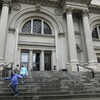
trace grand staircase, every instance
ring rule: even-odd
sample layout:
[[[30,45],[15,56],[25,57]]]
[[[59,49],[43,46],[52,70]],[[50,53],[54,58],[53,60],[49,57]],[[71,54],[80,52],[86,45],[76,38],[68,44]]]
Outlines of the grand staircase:
[[[79,72],[55,71],[36,71],[32,72],[29,72],[29,74],[25,80],[25,84],[21,84],[20,79],[19,82],[18,88],[20,95],[17,97],[12,96],[12,93],[9,87],[9,81],[5,81],[1,76],[0,81],[0,100],[67,100],[90,100],[88,99],[95,100],[100,100],[100,72],[95,72],[94,75],[95,75],[94,79],[91,72]]]

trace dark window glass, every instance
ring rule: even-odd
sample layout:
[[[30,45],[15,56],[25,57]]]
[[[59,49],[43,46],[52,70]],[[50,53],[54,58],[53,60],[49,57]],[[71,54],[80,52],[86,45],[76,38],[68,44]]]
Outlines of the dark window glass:
[[[44,22],[44,34],[52,34],[51,29],[48,24]]]
[[[31,32],[31,21],[27,21],[29,22],[25,23],[22,29],[22,32],[26,33],[24,32],[29,33]]]
[[[98,38],[98,36],[97,27],[93,29],[92,34],[92,38]]]
[[[40,53],[33,53],[33,70],[40,70]]]
[[[41,33],[41,24],[42,26],[41,20],[33,20],[33,33]]]
[[[44,55],[44,60],[45,70],[47,71],[51,70],[51,53],[47,52],[45,52]]]
[[[97,60],[99,64],[100,62],[100,57],[97,57]]]

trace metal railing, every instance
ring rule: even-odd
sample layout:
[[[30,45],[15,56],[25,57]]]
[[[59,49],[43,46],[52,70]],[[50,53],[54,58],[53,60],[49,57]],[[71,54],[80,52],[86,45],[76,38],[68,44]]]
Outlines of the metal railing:
[[[8,77],[9,73],[9,71],[13,69],[13,63],[11,61],[10,63],[6,65],[2,64],[1,63],[0,67],[4,67],[3,68],[0,73],[1,76],[4,77]],[[11,67],[7,67],[10,65],[11,63]]]
[[[94,73],[94,69],[88,67],[84,64],[85,65],[77,64],[76,63],[77,67],[77,71],[79,71],[79,67],[82,67],[86,69],[91,71],[93,78],[95,77]]]

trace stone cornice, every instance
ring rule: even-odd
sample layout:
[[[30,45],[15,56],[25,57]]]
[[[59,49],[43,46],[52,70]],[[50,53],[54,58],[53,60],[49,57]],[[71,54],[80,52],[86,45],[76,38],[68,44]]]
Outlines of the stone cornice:
[[[90,6],[88,7],[90,12],[93,13],[100,13],[100,6],[91,4],[92,5],[88,5]]]
[[[35,5],[39,4],[43,6],[47,6],[56,7],[60,7],[61,6],[61,2],[64,0],[13,0],[14,3],[20,3],[31,4]]]
[[[63,6],[66,2],[69,3],[67,2],[72,3],[78,3],[87,5],[91,3],[90,2],[93,0],[63,0],[62,2]]]

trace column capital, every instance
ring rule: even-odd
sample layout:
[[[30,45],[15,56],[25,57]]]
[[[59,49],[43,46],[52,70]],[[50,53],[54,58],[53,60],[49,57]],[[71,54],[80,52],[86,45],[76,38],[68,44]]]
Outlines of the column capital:
[[[82,10],[83,16],[88,16],[89,14],[89,10],[88,9],[84,9]]]
[[[2,0],[2,4],[9,7],[11,6],[11,1],[13,0]]]
[[[68,14],[71,13],[72,13],[72,12],[74,8],[73,7],[65,6],[64,11],[64,12]]]
[[[29,49],[29,51],[33,51],[33,49]]]

